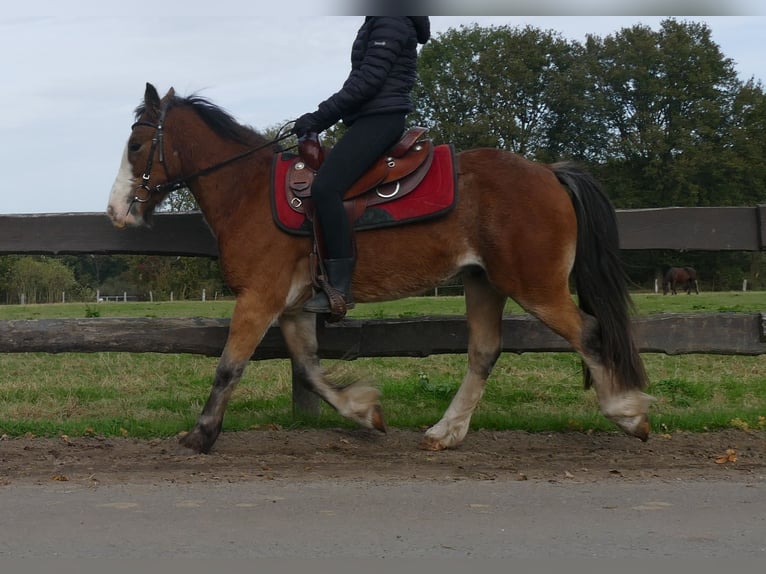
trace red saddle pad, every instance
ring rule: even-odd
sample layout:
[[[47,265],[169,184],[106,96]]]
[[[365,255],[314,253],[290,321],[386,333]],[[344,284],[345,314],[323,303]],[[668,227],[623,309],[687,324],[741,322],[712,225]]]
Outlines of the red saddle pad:
[[[432,165],[423,180],[416,189],[401,198],[367,208],[363,214],[354,222],[354,229],[358,231],[381,228],[415,222],[443,215],[453,209],[457,201],[456,186],[456,174],[453,148],[449,145],[440,145],[435,147]],[[285,189],[287,169],[299,159],[294,154],[276,154],[272,171],[272,211],[276,224],[286,232],[301,235],[311,235],[312,226],[303,214],[293,210],[288,203]]]

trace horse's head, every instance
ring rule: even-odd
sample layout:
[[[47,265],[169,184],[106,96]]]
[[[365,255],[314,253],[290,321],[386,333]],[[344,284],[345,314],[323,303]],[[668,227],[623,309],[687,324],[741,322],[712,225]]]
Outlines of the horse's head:
[[[164,127],[165,114],[175,94],[172,87],[164,98],[160,98],[155,87],[147,82],[143,105],[137,109],[136,123],[134,123],[122,157],[121,164],[110,194],[107,213],[116,227],[137,226],[145,225],[149,217],[158,205],[174,187],[171,183],[165,156]]]

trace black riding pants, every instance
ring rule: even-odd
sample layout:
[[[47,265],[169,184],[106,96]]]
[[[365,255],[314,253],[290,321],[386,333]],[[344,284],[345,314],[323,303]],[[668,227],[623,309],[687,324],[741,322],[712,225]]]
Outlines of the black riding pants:
[[[389,113],[362,117],[355,121],[327,155],[312,185],[312,195],[328,259],[350,258],[353,254],[351,228],[342,201],[342,196],[381,155],[396,143],[403,133],[405,122],[405,113]]]

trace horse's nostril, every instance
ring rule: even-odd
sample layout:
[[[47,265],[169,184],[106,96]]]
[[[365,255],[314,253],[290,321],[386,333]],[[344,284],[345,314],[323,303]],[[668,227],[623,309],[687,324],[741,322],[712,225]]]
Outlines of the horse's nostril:
[[[114,215],[114,210],[112,206],[108,206],[107,209],[107,215],[111,216],[110,217]]]

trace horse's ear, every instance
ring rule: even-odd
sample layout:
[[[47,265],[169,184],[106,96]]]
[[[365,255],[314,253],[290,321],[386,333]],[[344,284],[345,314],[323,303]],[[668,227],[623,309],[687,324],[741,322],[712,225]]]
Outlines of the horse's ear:
[[[155,115],[159,114],[160,108],[160,98],[156,88],[152,84],[147,82],[144,97],[144,106],[147,113],[151,115]]]
[[[175,97],[175,91],[173,87],[171,87],[167,93],[165,97],[169,99]]]

